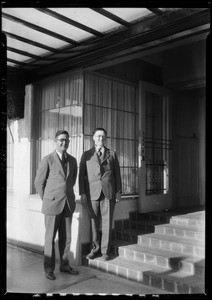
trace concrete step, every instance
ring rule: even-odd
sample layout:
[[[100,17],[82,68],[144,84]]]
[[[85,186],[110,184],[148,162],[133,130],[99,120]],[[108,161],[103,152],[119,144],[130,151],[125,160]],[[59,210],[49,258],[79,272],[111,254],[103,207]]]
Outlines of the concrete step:
[[[188,255],[192,255],[204,258],[205,256],[205,241],[194,239],[183,238],[174,236],[168,236],[164,234],[150,233],[152,234],[144,234],[138,235],[137,239],[137,243],[147,247],[151,247],[156,248],[172,251]]]
[[[114,259],[107,261],[103,261],[102,258],[97,258],[93,260],[88,260],[88,265],[93,268],[110,273],[114,274],[118,276],[144,284],[150,286],[164,290],[170,293],[178,294],[203,293],[204,291],[204,276],[189,275],[181,271],[175,271],[170,268],[166,269],[150,264],[131,260],[121,257],[115,257]]]
[[[137,244],[131,244],[127,245],[118,247],[118,253],[120,257],[132,260],[138,262],[151,264],[165,269],[171,269],[175,271],[180,271],[185,273],[189,275],[202,275],[204,272],[204,260],[199,257],[184,254],[172,251],[169,251],[162,249],[147,247]]]
[[[187,208],[183,209],[176,209],[161,211],[146,213],[130,212],[129,214],[130,220],[135,221],[144,220],[148,220],[155,221],[161,223],[161,222],[165,223],[169,223],[172,217],[177,218],[187,218],[192,219],[199,220],[200,224],[203,223],[204,225],[205,214],[205,210],[202,208]]]
[[[170,293],[178,293],[182,294],[193,293],[204,293],[205,251],[205,211],[192,211],[178,209],[180,210],[153,212],[155,213],[142,214],[135,212],[130,213],[130,218],[125,220],[119,220],[114,222],[113,239],[113,247],[114,259],[106,262],[99,258],[92,261],[88,260],[89,265],[104,271],[108,272],[155,287],[163,289]]]
[[[143,226],[134,226],[134,228],[118,230],[114,228],[112,236],[113,240],[126,241],[133,243],[139,243],[139,236],[144,236],[151,233],[161,235],[163,240],[166,239],[172,241],[172,237],[176,239],[177,243],[180,239],[187,240],[189,244],[193,240],[196,246],[196,241],[200,241],[200,245],[204,245],[205,239],[205,232],[198,229],[200,228],[189,227],[188,225],[185,229],[185,226],[176,224],[163,224],[157,225],[159,224],[152,223],[152,221],[148,221],[148,224],[143,224],[144,221],[140,221],[136,223]],[[195,249],[187,251],[194,251],[193,255],[204,255],[204,249],[195,248]],[[180,246],[183,252],[184,247]],[[170,248],[169,244],[166,246]],[[151,231],[150,229],[151,226]]]
[[[161,225],[167,226],[171,225],[173,227],[176,225],[177,228],[182,229],[182,228],[189,231],[193,231],[198,233],[204,237],[205,227],[204,222],[201,222],[201,224],[198,220],[192,219],[187,219],[182,216],[178,217],[174,217],[170,218],[170,222],[159,222],[152,220],[131,220],[129,228],[133,230],[140,230],[140,231],[148,233],[155,232],[155,226],[163,226]],[[114,228],[118,230],[122,230],[125,228],[118,228]]]
[[[205,211],[200,211],[202,212],[195,212],[183,215],[176,216],[172,216],[170,219],[170,224],[175,224],[180,225],[197,228],[201,231],[204,231],[205,229]]]
[[[166,229],[162,225],[162,228],[157,228],[155,233],[148,233],[144,231],[140,230],[132,229],[122,230],[120,231],[114,230],[113,235],[113,241],[123,241],[131,243],[136,243],[143,244],[155,247],[163,248],[167,250],[174,251],[179,251],[180,253],[184,253],[204,257],[205,253],[205,233],[201,232],[195,232],[191,230],[185,233],[184,228],[179,225],[173,227],[176,229],[181,229],[175,235],[174,229],[173,230],[172,234],[167,234],[168,228],[173,228],[166,224]],[[187,237],[192,235],[192,239]],[[150,242],[150,237],[152,238]],[[143,242],[140,241],[143,240]]]
[[[155,233],[160,234],[164,234],[168,236],[173,236],[182,238],[191,239],[201,240],[201,241],[205,240],[205,231],[195,226],[187,226],[176,224],[162,224],[158,225],[155,225]]]

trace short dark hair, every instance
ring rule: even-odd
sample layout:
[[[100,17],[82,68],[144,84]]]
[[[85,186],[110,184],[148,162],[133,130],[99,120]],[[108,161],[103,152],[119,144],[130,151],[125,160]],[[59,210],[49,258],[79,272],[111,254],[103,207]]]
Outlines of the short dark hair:
[[[65,130],[58,130],[55,135],[55,140],[59,135],[64,134],[68,135],[69,138],[69,135],[67,131]]]
[[[98,131],[104,131],[104,132],[107,137],[107,132],[104,128],[99,127],[95,128],[95,130],[93,131],[93,135]]]

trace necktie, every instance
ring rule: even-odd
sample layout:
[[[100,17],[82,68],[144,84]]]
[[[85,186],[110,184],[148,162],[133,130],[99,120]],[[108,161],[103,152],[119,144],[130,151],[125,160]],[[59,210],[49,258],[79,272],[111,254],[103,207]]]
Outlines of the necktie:
[[[66,176],[67,170],[67,165],[65,155],[63,152],[62,157],[62,165]]]
[[[98,152],[99,157],[101,158],[102,154],[101,149],[99,149]]]
[[[102,152],[101,148],[97,150],[99,151],[97,153],[100,161],[102,161]]]

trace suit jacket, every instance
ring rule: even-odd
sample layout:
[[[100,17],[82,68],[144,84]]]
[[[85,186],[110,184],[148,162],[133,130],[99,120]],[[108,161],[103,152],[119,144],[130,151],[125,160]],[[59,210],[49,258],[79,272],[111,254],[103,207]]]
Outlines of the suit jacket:
[[[42,208],[42,213],[52,215],[57,215],[61,213],[63,209],[66,202],[67,201],[69,207],[72,213],[74,212],[75,208],[75,195],[73,189],[76,182],[77,172],[77,163],[75,158],[67,153],[67,175],[65,175],[60,159],[55,150],[54,152],[44,157],[40,163],[37,172],[35,180],[35,187],[40,196],[43,201]]]
[[[101,162],[95,150],[95,146],[93,148],[83,153],[81,158],[79,172],[79,194],[85,194],[91,200],[97,200],[100,196],[102,190],[106,198],[110,199],[114,199],[116,192],[122,192],[122,185],[120,171],[119,163],[115,152],[105,147],[104,148],[104,156]]]

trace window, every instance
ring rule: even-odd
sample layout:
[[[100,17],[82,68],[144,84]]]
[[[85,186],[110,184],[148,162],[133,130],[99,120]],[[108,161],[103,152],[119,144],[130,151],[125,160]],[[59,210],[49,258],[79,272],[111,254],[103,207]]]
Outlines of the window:
[[[83,91],[83,76],[79,74],[80,75],[71,75],[57,79],[36,84],[35,89],[35,100],[37,115],[36,146],[35,144],[36,162],[35,166],[36,170],[39,163],[42,158],[55,150],[54,138],[57,131],[61,129],[67,130],[70,136],[70,143],[67,152],[75,157],[79,163],[82,152],[82,142],[83,138],[82,133],[82,113]],[[78,192],[78,181],[75,187],[75,191]]]
[[[80,74],[68,76],[35,84],[35,115],[37,127],[35,131],[36,140],[34,148],[36,158],[35,167],[36,171],[41,158],[55,150],[54,138],[56,131],[60,129],[64,129],[68,131],[70,135],[70,144],[67,152],[76,157],[78,165],[83,151],[90,149],[93,145],[92,135],[95,127],[102,127],[106,129],[108,134],[107,142],[107,146],[115,150],[119,160],[123,185],[123,194],[138,194],[138,167],[137,163],[138,135],[137,131],[138,125],[138,115],[136,111],[137,105],[137,88],[136,86],[89,74]],[[78,194],[78,180],[74,191]]]
[[[138,116],[136,112],[137,102],[137,90],[136,86],[89,74],[85,74],[84,126],[84,150],[87,150],[93,146],[92,134],[95,127],[102,127],[106,129],[107,133],[107,147],[115,150],[119,160],[123,186],[123,194],[133,194],[138,193],[138,178],[137,174],[138,170],[137,159],[138,139],[137,128]]]

